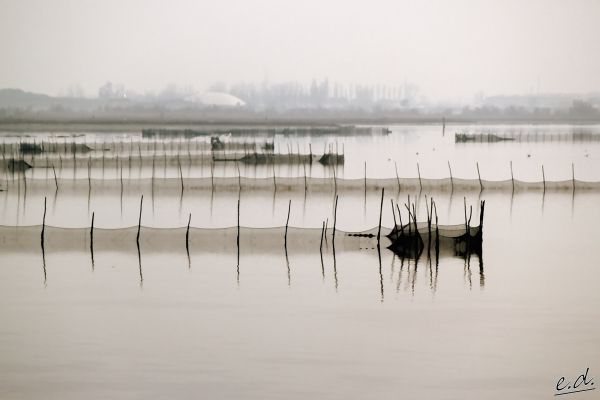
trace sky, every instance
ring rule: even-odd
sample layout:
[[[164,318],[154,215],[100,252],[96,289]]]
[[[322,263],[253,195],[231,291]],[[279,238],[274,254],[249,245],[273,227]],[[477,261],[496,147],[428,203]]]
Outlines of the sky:
[[[482,91],[486,95],[543,93],[600,91],[600,0],[439,0],[376,0],[362,1],[340,0],[220,0],[172,1],[138,0],[0,0],[0,88],[10,87],[55,95],[64,93],[70,85],[80,85],[87,96],[95,96],[100,86],[106,82],[120,83],[139,92],[158,91],[170,84],[189,85],[202,92],[212,83],[299,81],[308,84],[315,78],[346,83],[401,85],[406,81],[418,86],[421,94],[433,100],[465,100]]]

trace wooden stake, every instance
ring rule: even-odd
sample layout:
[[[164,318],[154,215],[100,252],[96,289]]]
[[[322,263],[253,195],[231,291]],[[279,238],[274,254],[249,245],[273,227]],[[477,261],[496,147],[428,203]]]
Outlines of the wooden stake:
[[[322,254],[323,238],[324,240],[325,230],[325,221],[323,221],[322,228],[320,243],[320,251]]]
[[[464,197],[464,210],[465,224],[465,228],[468,232],[468,227],[467,212],[466,201],[466,197]]]
[[[238,250],[239,253],[240,234],[240,200],[238,197],[237,208],[237,237],[236,239]]]
[[[178,159],[178,166],[180,174],[181,190],[182,195],[184,191],[184,186],[183,175],[181,165],[179,158]]]
[[[191,221],[191,212],[189,215],[187,227],[186,232],[186,249],[188,252],[189,254],[189,233]]]
[[[449,173],[450,173],[451,187],[452,192],[453,190],[453,178],[450,162],[448,161]]]
[[[141,228],[141,224],[143,205],[143,194],[141,197],[140,204],[139,219],[138,224],[138,228],[137,232],[136,241],[139,248],[139,241]]]
[[[287,247],[287,236],[289,220],[291,208],[291,198],[289,201],[288,207],[288,211],[286,223],[285,228],[284,242],[284,246]]]
[[[398,204],[399,203],[396,203],[396,207],[398,212],[400,227],[401,235],[405,234],[404,233],[404,229],[401,214],[401,210]]]
[[[366,195],[367,187],[367,164],[365,160],[364,165],[364,189]]]
[[[335,198],[334,213],[334,219],[333,230],[332,241],[334,244],[335,238],[336,228],[337,210],[338,196],[337,194]]]
[[[393,230],[396,230],[397,226],[395,212],[394,206],[393,199],[390,199],[391,203],[391,206],[393,215],[394,225]]]
[[[90,248],[92,259],[92,268],[93,266],[93,253],[94,245],[93,247],[94,235],[94,226],[95,212],[92,212],[91,226],[90,231]]]
[[[305,192],[307,192],[308,185],[307,184],[306,166],[306,165],[304,162],[303,164],[304,178]]]
[[[543,188],[545,194],[546,189],[546,185],[545,176],[544,167],[542,163],[542,170],[543,184]]]
[[[574,167],[574,163],[572,163],[572,180],[573,192],[575,189],[575,178]]]
[[[54,165],[52,163],[52,168],[54,176],[55,183],[56,189],[57,191],[58,189],[58,183],[56,174]]]
[[[46,208],[47,203],[47,200],[45,196],[44,199],[44,208],[42,225],[41,238],[41,242],[42,248],[44,248],[45,234],[45,226],[46,212],[47,206]]]
[[[377,241],[379,247],[380,241],[381,230],[382,216],[383,207],[384,195],[384,188],[382,188],[382,193],[381,198],[380,209],[379,224],[378,228]]]
[[[417,165],[418,175],[420,188],[422,191],[422,186],[421,177],[419,164],[417,161]]]
[[[481,179],[479,168],[478,162],[476,162],[476,164],[478,175],[480,186],[481,192],[483,189],[483,185]]]
[[[514,193],[514,191],[515,186],[514,181],[513,168],[512,161],[510,161],[511,178],[512,184],[512,189]]]

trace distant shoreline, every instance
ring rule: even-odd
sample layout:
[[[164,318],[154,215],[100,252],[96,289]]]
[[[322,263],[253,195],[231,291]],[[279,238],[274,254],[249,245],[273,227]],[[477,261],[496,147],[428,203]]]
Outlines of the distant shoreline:
[[[0,119],[0,132],[30,132],[83,131],[112,132],[121,131],[125,132],[140,131],[147,128],[174,129],[216,129],[220,130],[239,127],[266,128],[277,128],[296,127],[317,128],[343,126],[353,126],[418,125],[442,125],[442,117],[404,118],[325,118],[282,118],[265,119],[255,118],[184,119],[166,119],[153,118],[131,119],[92,119],[88,118],[70,119]],[[600,124],[600,119],[589,119],[583,120],[565,119],[487,119],[446,118],[446,125],[593,125]]]

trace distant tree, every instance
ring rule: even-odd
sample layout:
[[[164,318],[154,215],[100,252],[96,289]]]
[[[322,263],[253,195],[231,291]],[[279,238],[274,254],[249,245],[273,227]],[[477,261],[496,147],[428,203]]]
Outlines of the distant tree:
[[[112,83],[109,81],[103,85],[99,88],[98,93],[98,97],[104,99],[108,99],[113,98],[113,87]]]
[[[572,106],[569,111],[569,114],[576,117],[589,117],[596,116],[600,115],[600,111],[591,104],[585,101],[581,100],[573,100]]]

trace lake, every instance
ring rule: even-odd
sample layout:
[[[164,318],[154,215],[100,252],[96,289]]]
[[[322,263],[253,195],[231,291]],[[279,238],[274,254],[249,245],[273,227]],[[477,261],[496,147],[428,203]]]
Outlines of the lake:
[[[600,182],[600,126],[542,125],[423,125],[397,125],[389,133],[326,135],[223,136],[223,142],[260,146],[272,140],[276,154],[344,154],[343,165],[297,162],[263,164],[212,160],[209,137],[146,140],[138,132],[84,132],[74,140],[91,148],[88,153],[24,157],[34,167],[22,173],[3,170],[0,198],[0,398],[12,399],[199,398],[324,399],[403,398],[464,399],[551,398],[561,376],[598,375],[600,324],[597,258],[600,189],[578,187],[579,182]],[[472,207],[473,226],[478,225],[481,200],[485,200],[485,223],[481,254],[466,256],[444,249],[437,257],[431,247],[417,259],[394,254],[385,236],[395,224],[390,200],[399,205],[406,224],[409,195],[419,222],[425,221],[433,197],[440,225],[464,225],[466,208]],[[514,179],[526,182],[565,181],[564,186],[548,189],[481,188],[479,181],[511,181],[511,161]],[[455,132],[513,137],[514,141],[455,143]],[[450,176],[449,164],[454,178],[471,181],[472,186],[434,186],[435,181]],[[353,237],[347,233],[377,232],[383,188],[381,247],[375,237]],[[30,132],[30,140],[60,143],[55,133]],[[0,136],[4,144],[22,141],[9,131]],[[44,250],[39,244],[46,202]],[[90,233],[92,213],[96,231],[92,247]],[[141,220],[140,245],[136,247],[136,231]],[[594,391],[573,396],[594,399]],[[321,245],[323,221],[329,227]],[[223,155],[251,153],[244,148]],[[333,240],[334,212],[338,236]],[[240,232],[237,245],[238,203]]]

